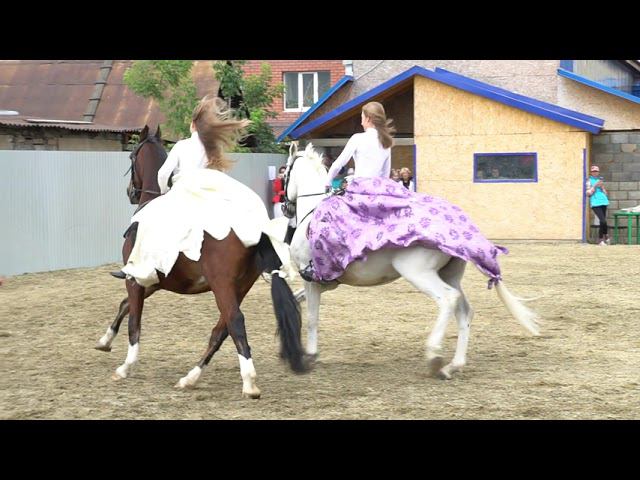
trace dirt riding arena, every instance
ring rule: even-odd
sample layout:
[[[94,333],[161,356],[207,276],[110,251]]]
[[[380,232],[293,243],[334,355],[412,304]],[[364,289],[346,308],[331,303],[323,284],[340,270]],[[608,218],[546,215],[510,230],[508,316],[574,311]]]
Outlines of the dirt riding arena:
[[[573,244],[528,244],[504,242],[512,252],[501,258],[502,273],[511,292],[523,297],[544,296],[529,304],[543,316],[542,336],[533,338],[510,316],[475,267],[468,266],[463,285],[474,311],[467,367],[447,382],[427,376],[424,349],[426,337],[435,322],[436,304],[402,279],[384,287],[358,289],[344,286],[323,295],[319,335],[320,357],[314,370],[306,375],[292,375],[278,359],[275,326],[268,285],[260,278],[242,305],[262,396],[259,400],[242,399],[239,366],[233,343],[228,339],[213,359],[195,390],[179,391],[172,386],[198,362],[218,313],[211,293],[188,297],[160,291],[148,300],[143,314],[140,359],[130,378],[115,383],[110,376],[127,355],[126,319],[110,354],[92,348],[112,321],[125,290],[122,282],[107,275],[116,265],[10,277],[0,289],[0,348],[2,364],[0,414],[1,419],[547,419],[640,419],[640,247]],[[447,362],[454,352],[456,326],[452,320],[443,346]]]

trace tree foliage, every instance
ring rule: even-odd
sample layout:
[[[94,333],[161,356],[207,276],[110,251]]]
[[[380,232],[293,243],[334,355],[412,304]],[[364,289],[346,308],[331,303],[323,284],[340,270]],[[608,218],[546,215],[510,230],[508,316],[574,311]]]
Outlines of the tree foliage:
[[[276,139],[268,120],[278,115],[270,109],[275,97],[283,94],[284,88],[282,84],[270,85],[272,75],[270,66],[266,63],[262,64],[260,74],[245,76],[242,68],[246,60],[226,60],[213,62],[214,77],[220,84],[219,92],[235,110],[236,117],[249,118],[253,122],[248,130],[251,140],[250,146],[239,146],[234,151],[269,152],[283,153],[283,148],[276,143]],[[166,128],[177,138],[184,138],[190,136],[191,115],[199,100],[192,74],[193,61],[169,60],[143,60],[134,62],[124,75],[124,82],[133,92],[145,98],[152,98],[157,101],[161,111],[166,119]]]
[[[253,137],[252,146],[238,146],[235,151],[247,151],[267,153],[282,153],[286,150],[277,143],[272,128],[268,123],[268,119],[276,117],[277,113],[270,108],[276,96],[283,94],[284,88],[283,84],[270,85],[272,73],[270,65],[266,63],[261,64],[261,74],[245,76],[241,67],[247,62],[242,60],[216,61],[213,66],[216,78],[220,83],[220,89],[222,94],[227,100],[230,106],[236,107],[236,112],[239,117],[244,118],[248,117],[252,122],[247,132]],[[238,101],[238,105],[233,105],[234,98]]]
[[[166,128],[177,138],[189,137],[190,133],[191,114],[198,101],[195,84],[191,75],[193,61],[153,60],[134,61],[132,66],[125,72],[124,79],[125,84],[135,93],[145,98],[152,98],[157,101],[160,109],[166,119]]]

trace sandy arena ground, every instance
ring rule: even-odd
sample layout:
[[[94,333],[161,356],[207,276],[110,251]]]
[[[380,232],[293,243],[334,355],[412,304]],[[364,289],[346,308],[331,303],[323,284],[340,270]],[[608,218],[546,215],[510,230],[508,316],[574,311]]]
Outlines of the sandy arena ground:
[[[436,304],[402,279],[384,287],[364,288],[342,287],[323,295],[320,326],[320,358],[313,372],[295,376],[280,362],[268,284],[260,278],[242,305],[262,396],[261,400],[242,400],[238,360],[232,341],[228,339],[205,370],[196,390],[178,391],[172,386],[196,364],[207,344],[209,333],[218,315],[212,294],[185,296],[158,291],[145,304],[139,362],[128,380],[113,382],[110,375],[126,356],[127,335],[126,318],[109,354],[92,348],[111,322],[125,293],[123,283],[107,275],[117,265],[9,277],[0,290],[0,352],[1,358],[0,419],[640,419],[640,247],[626,245],[603,247],[587,244],[531,244],[503,242],[512,252],[500,258],[503,275],[511,292],[524,297],[544,296],[528,305],[543,317],[542,337],[531,337],[508,313],[477,269],[468,265],[463,285],[474,311],[467,367],[448,382],[428,377],[423,347],[436,315]],[[452,320],[443,344],[446,361],[454,354],[456,327]],[[293,284],[294,289],[302,286],[299,278]],[[306,339],[306,316],[302,332]]]

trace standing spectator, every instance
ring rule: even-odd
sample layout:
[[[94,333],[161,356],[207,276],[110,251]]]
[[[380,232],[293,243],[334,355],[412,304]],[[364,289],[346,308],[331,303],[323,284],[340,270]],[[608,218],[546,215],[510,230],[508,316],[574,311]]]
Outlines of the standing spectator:
[[[415,187],[414,183],[412,179],[413,178],[410,169],[409,169],[405,167],[400,170],[400,180],[404,187],[412,191],[415,191]]]
[[[608,193],[604,186],[602,177],[600,177],[600,170],[597,165],[593,165],[590,170],[590,176],[586,183],[586,193],[590,198],[590,206],[599,220],[599,245],[604,246],[610,244],[610,239],[608,235],[608,226],[606,220],[606,211],[609,204]]]
[[[273,205],[273,218],[277,218],[283,216],[282,208],[282,204],[284,201],[284,197],[285,193],[284,188],[284,177],[286,166],[282,165],[279,169],[278,175],[273,181],[272,188],[273,186],[273,193],[274,195],[272,199]]]

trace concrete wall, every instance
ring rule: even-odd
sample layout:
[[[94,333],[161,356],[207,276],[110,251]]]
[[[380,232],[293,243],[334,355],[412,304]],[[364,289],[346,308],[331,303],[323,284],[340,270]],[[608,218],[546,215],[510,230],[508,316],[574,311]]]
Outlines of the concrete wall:
[[[558,76],[558,105],[606,120],[603,127],[608,131],[623,130],[640,130],[640,104],[634,103],[630,101],[602,91],[579,83],[570,79]]]
[[[588,146],[589,134],[573,128],[422,77],[415,80],[415,140],[417,151],[417,190],[442,197],[464,209],[487,237],[499,239],[540,239],[582,240],[583,230],[583,150]],[[506,153],[510,152],[536,152],[538,156],[538,183],[473,183],[473,153]]]
[[[438,67],[481,81],[547,102],[556,103],[556,93],[557,69],[560,64],[559,60],[386,60],[381,63],[377,60],[354,60],[354,76],[357,80],[352,96],[357,96],[412,67],[417,65],[431,70]]]
[[[607,222],[609,226],[613,226],[613,212],[620,209],[640,205],[640,129],[633,131],[605,132],[593,137],[593,142],[591,158],[593,164],[600,166],[601,175],[605,180],[605,186],[609,193],[610,206],[607,210]],[[595,215],[589,210],[590,224],[595,224]],[[592,242],[597,236],[597,231],[590,234]],[[632,233],[635,235],[635,221]],[[627,241],[625,236],[623,242]]]

